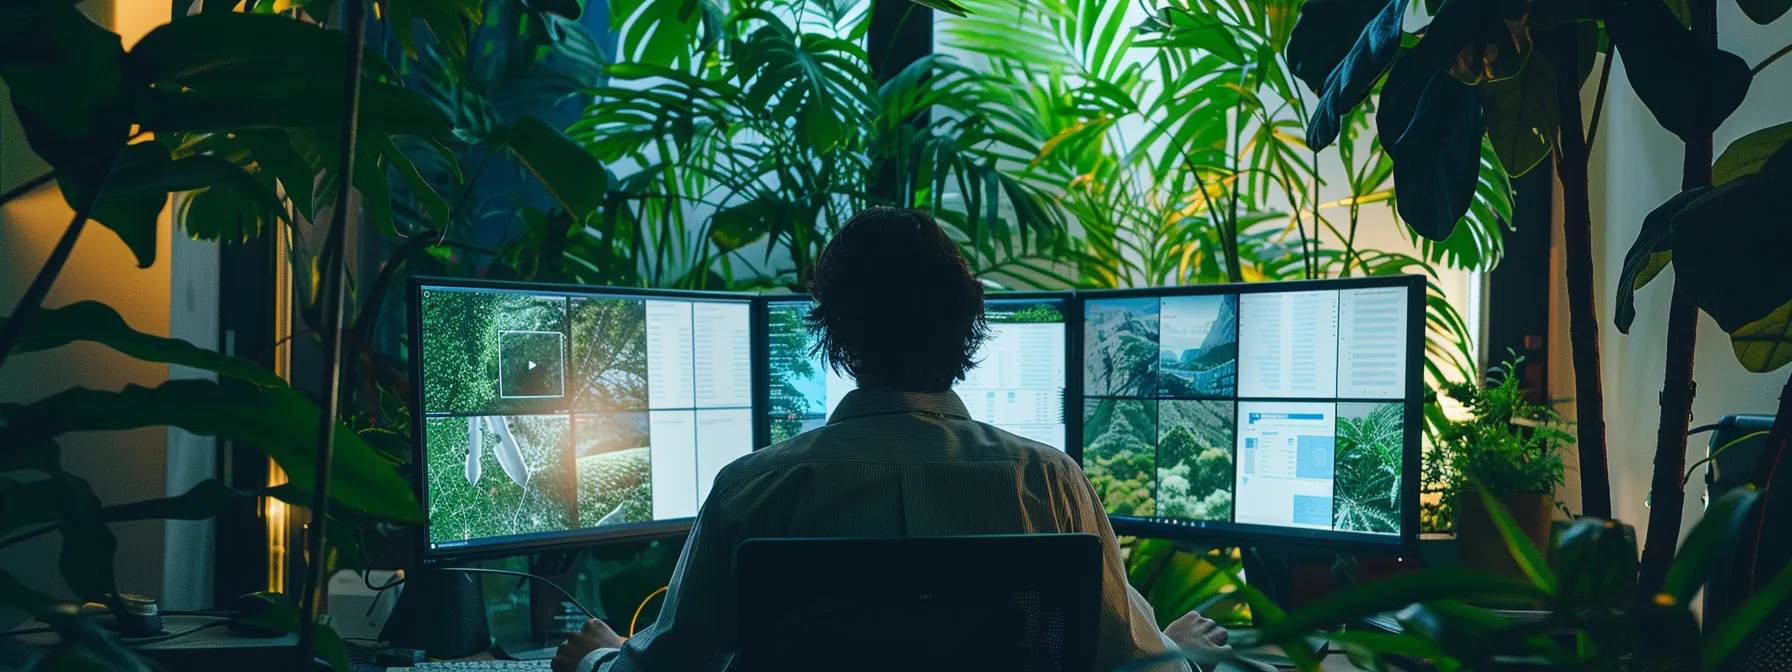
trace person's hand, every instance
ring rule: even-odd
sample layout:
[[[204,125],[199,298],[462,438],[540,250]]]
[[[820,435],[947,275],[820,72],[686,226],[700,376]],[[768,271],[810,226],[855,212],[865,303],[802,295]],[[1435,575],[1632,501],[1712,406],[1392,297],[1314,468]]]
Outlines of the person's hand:
[[[1225,647],[1228,637],[1228,632],[1224,627],[1194,611],[1191,611],[1164,628],[1164,633],[1169,639],[1185,650],[1194,651]]]
[[[591,619],[586,622],[580,631],[571,634],[565,643],[559,646],[551,663],[552,672],[573,672],[584,658],[593,651],[608,648],[613,649],[622,647],[623,640],[603,620]]]

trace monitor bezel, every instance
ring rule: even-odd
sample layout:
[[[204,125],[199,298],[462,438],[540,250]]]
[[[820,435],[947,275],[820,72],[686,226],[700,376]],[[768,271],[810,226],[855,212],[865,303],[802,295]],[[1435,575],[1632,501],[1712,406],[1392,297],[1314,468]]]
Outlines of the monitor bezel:
[[[1176,523],[1109,514],[1115,533],[1230,545],[1313,548],[1352,554],[1417,557],[1419,536],[1420,480],[1423,435],[1426,275],[1400,275],[1354,278],[1218,284],[1075,291],[1073,312],[1078,326],[1073,343],[1071,377],[1077,384],[1077,398],[1082,399],[1084,321],[1087,302],[1102,299],[1268,293],[1399,287],[1408,288],[1408,353],[1406,391],[1403,397],[1405,431],[1402,461],[1401,534],[1393,535],[1312,530],[1230,522],[1213,525],[1198,522]],[[1077,463],[1082,464],[1083,438],[1079,423],[1084,409],[1077,408],[1079,431],[1073,438]]]
[[[424,511],[429,511],[425,448],[421,343],[421,292],[428,288],[463,289],[552,294],[636,297],[644,299],[680,299],[714,301],[743,304],[749,308],[749,324],[756,325],[755,303],[757,296],[752,293],[622,287],[553,283],[420,276],[410,278],[407,317],[409,321],[411,390],[407,396],[411,405],[412,461],[416,466],[413,492]],[[609,529],[585,528],[540,534],[546,536],[432,549],[427,524],[421,531],[417,552],[417,562],[424,566],[446,562],[494,558],[573,549],[599,543],[674,537],[689,533],[695,517],[613,526]],[[757,428],[765,408],[759,404],[755,387],[751,411]],[[760,372],[758,356],[749,356],[749,368],[755,386]]]
[[[1071,366],[1080,347],[1081,324],[1075,301],[1077,292],[1070,290],[986,290],[983,302],[1018,300],[1048,300],[1060,302],[1064,308],[1066,339],[1065,362],[1065,387],[1062,401],[1065,421],[1064,451],[1081,464],[1080,442],[1076,440],[1082,430],[1080,413],[1073,412],[1071,400],[1081,397],[1081,378]],[[769,309],[773,303],[808,302],[812,300],[808,293],[791,292],[760,295],[754,309],[755,339],[753,344],[755,356],[759,358],[754,369],[756,377],[755,406],[762,410],[755,427],[756,450],[770,446],[769,391]]]

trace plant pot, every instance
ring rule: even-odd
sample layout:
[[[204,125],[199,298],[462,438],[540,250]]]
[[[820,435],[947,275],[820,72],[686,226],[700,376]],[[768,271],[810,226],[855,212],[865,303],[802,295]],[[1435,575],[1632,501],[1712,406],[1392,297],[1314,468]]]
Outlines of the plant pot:
[[[1514,559],[1510,550],[1488,513],[1480,496],[1464,496],[1457,502],[1455,523],[1460,567],[1504,574],[1523,579],[1527,577]],[[1513,493],[1496,497],[1515,520],[1522,534],[1538,548],[1547,552],[1555,504],[1552,493]]]

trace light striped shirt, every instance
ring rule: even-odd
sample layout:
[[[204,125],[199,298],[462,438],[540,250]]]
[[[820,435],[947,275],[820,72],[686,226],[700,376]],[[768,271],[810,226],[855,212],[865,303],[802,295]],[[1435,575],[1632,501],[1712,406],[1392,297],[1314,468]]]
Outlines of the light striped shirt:
[[[744,539],[791,537],[922,537],[1030,533],[1093,533],[1100,537],[1105,554],[1097,647],[1098,669],[1105,670],[1175,649],[1157,628],[1151,606],[1129,585],[1114,533],[1092,487],[1076,463],[1063,452],[972,420],[956,393],[909,393],[869,387],[848,393],[824,426],[736,460],[720,472],[673,573],[667,600],[657,622],[626,642],[621,650],[601,649],[582,660],[578,672],[669,672],[725,669],[738,647],[733,551]],[[1172,663],[1167,669],[1189,669]]]

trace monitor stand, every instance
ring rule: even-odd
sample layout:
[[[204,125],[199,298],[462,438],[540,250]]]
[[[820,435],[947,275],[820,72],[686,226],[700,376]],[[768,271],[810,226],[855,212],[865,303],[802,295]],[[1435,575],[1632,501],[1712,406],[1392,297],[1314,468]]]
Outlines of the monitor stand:
[[[394,647],[420,649],[432,657],[447,659],[467,657],[491,649],[491,639],[479,575],[423,568],[408,574],[397,602],[380,636]]]
[[[1285,612],[1293,611],[1296,607],[1295,594],[1309,592],[1296,589],[1296,567],[1318,567],[1324,564],[1327,553],[1310,550],[1299,550],[1269,545],[1241,547],[1241,558],[1247,584],[1263,594],[1274,604]],[[1327,593],[1347,587],[1357,582],[1358,566],[1354,556],[1337,554],[1333,558],[1325,588]],[[1266,625],[1261,614],[1253,613],[1253,624],[1259,627]],[[1312,583],[1311,572],[1302,574],[1309,578],[1308,583]]]

